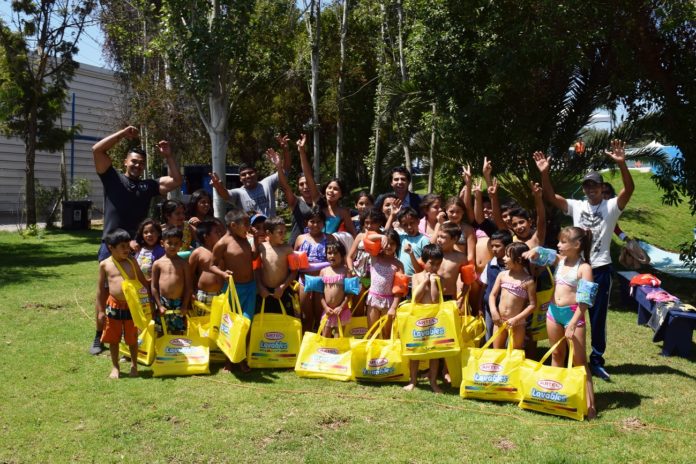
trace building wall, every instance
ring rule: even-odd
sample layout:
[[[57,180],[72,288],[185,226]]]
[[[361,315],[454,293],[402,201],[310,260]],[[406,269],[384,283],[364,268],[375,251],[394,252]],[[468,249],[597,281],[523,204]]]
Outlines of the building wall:
[[[68,98],[65,105],[62,121],[64,127],[70,127],[72,115],[72,95],[75,94],[75,124],[81,126],[80,134],[75,138],[73,151],[69,141],[65,146],[66,168],[69,184],[71,179],[71,166],[74,179],[87,178],[91,185],[91,198],[94,208],[92,217],[101,217],[100,212],[103,208],[103,192],[101,183],[94,169],[91,148],[96,141],[117,130],[117,120],[119,101],[123,92],[112,71],[81,63],[73,79],[69,84]],[[0,218],[5,222],[14,222],[24,207],[23,203],[25,176],[25,164],[24,145],[20,139],[0,137],[0,213]],[[35,167],[35,174],[41,185],[48,187],[60,187],[60,153],[37,152]]]

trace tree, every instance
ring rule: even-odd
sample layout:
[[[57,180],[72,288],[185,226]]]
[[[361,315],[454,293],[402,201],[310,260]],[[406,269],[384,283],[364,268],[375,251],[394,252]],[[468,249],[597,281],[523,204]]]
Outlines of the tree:
[[[349,0],[343,0],[342,5],[342,10],[340,32],[340,59],[338,79],[338,85],[336,99],[337,112],[336,119],[336,149],[335,172],[335,177],[340,179],[341,173],[341,164],[343,156],[343,128],[344,120],[343,101],[345,90],[345,73],[346,51],[346,41],[348,30],[348,21],[350,6]]]
[[[79,64],[72,58],[78,51],[76,45],[83,31],[87,19],[94,6],[94,0],[44,0],[40,2],[30,1],[12,2],[14,31],[4,22],[0,20],[0,47],[4,72],[0,74],[0,130],[6,135],[22,138],[25,146],[25,188],[27,215],[27,225],[35,225],[37,219],[34,169],[37,150],[58,151],[70,139],[72,132],[56,126],[56,122],[62,113],[67,91],[67,86]]]
[[[313,169],[315,178],[318,182],[321,174],[320,171],[321,156],[320,147],[320,140],[321,128],[319,116],[319,93],[318,89],[319,83],[320,59],[321,27],[321,0],[310,0],[308,5],[306,4],[307,17],[305,23],[310,44],[311,54],[311,68],[310,93],[312,112],[312,116],[311,123],[313,131]]]

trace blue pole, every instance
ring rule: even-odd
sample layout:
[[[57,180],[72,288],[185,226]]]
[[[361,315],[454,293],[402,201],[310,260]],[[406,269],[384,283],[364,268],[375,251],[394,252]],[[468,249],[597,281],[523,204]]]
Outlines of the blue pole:
[[[71,186],[74,182],[74,167],[75,145],[75,139],[74,135],[75,123],[75,109],[76,99],[74,91],[72,94],[72,99],[71,122],[71,129],[73,130],[73,134],[71,138],[71,151],[70,174],[70,180]]]

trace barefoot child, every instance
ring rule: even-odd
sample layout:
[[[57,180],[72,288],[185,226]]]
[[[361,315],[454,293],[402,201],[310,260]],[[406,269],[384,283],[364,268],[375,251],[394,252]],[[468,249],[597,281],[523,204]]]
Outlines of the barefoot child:
[[[536,286],[529,270],[529,262],[522,254],[530,250],[523,242],[515,242],[508,245],[505,250],[504,262],[507,270],[500,273],[496,279],[489,297],[489,305],[493,323],[501,330],[508,327],[512,327],[514,340],[513,349],[522,349],[524,345],[525,326],[527,317],[533,312],[536,305]],[[507,330],[494,339],[493,347],[498,349],[506,347],[507,335]],[[498,295],[501,299],[498,304]]]
[[[150,286],[149,282],[151,278],[152,269],[154,262],[165,254],[164,250],[161,244],[161,239],[162,231],[158,222],[152,219],[148,218],[141,223],[138,228],[135,239],[140,248],[135,256],[136,261],[148,281],[148,289]]]
[[[414,303],[435,303],[439,302],[438,271],[443,260],[443,252],[439,245],[433,244],[429,244],[423,247],[421,258],[423,265],[423,271],[414,274],[412,279],[413,299]],[[442,393],[441,388],[437,384],[437,379],[439,359],[431,359],[429,362],[429,372],[428,376],[432,390],[436,393]],[[409,360],[410,379],[409,384],[404,387],[404,390],[411,391],[416,388],[419,360]]]
[[[394,276],[397,271],[404,273],[403,264],[395,257],[399,254],[400,242],[399,234],[393,229],[387,229],[384,233],[383,246],[379,255],[372,257],[371,262],[371,282],[366,301],[368,323],[368,327],[372,327],[383,314],[389,316],[389,322],[384,325],[382,332],[383,338],[388,338],[391,331],[391,326],[396,314],[396,309],[400,300],[400,296],[394,294],[392,290],[394,282]]]
[[[151,289],[156,310],[154,315],[155,323],[159,325],[158,330],[161,334],[161,317],[164,316],[168,333],[184,333],[186,329],[185,317],[190,307],[190,299],[192,290],[191,275],[189,271],[187,262],[176,254],[181,250],[183,232],[180,228],[171,227],[164,230],[162,236],[162,243],[165,250],[165,256],[156,261],[152,270],[152,276]],[[165,315],[167,310],[175,312]]]
[[[214,297],[220,294],[225,281],[223,278],[210,271],[210,267],[213,263],[213,255],[212,251],[215,245],[224,233],[224,229],[218,222],[205,220],[197,223],[196,230],[196,234],[202,246],[200,246],[193,251],[188,261],[193,284],[193,295],[195,300],[206,305],[210,306]]]
[[[321,303],[324,314],[328,319],[323,332],[323,337],[330,337],[332,333],[333,329],[337,327],[340,321],[341,326],[345,326],[351,319],[351,312],[348,306],[348,297],[344,290],[344,280],[348,271],[345,265],[346,250],[342,243],[338,241],[330,241],[326,247],[326,255],[329,266],[322,269],[320,273],[324,287],[324,292],[321,298]],[[334,336],[338,336],[337,330]]]
[[[506,247],[513,242],[512,233],[507,229],[495,231],[491,236],[488,242],[488,247],[492,256],[480,276],[482,284],[485,288],[483,299],[483,303],[484,315],[486,323],[486,340],[490,339],[493,333],[494,326],[490,311],[490,307],[488,303],[493,286],[498,276],[504,267],[504,259]]]
[[[106,325],[101,337],[101,342],[109,345],[112,364],[112,369],[109,377],[113,379],[119,378],[119,345],[122,333],[125,342],[129,347],[131,362],[130,377],[137,377],[137,359],[138,355],[137,330],[133,323],[131,314],[122,291],[122,284],[125,278],[120,269],[130,278],[135,277],[148,289],[148,284],[140,268],[129,258],[130,248],[130,237],[127,232],[122,229],[117,229],[105,236],[105,242],[112,256],[102,261],[99,266],[98,290],[97,307],[100,317],[106,317]]]
[[[594,296],[590,290],[594,287],[596,293],[596,285],[592,280],[593,275],[589,260],[592,240],[590,231],[575,227],[564,227],[559,234],[558,256],[554,256],[554,251],[538,247],[526,253],[525,257],[540,265],[556,265],[555,279],[556,283],[553,297],[547,313],[547,329],[550,345],[554,344],[563,336],[573,341],[574,353],[573,366],[585,366],[586,374],[586,388],[588,415],[589,420],[596,417],[592,374],[587,363],[585,338],[586,330],[585,314],[593,302]],[[552,366],[563,367],[566,355],[566,345],[560,344],[552,355]],[[549,259],[541,260],[541,255]]]
[[[260,307],[262,299],[266,299],[264,311],[268,312],[281,313],[279,300],[288,312],[292,311],[292,302],[289,288],[291,284],[297,277],[297,271],[289,269],[288,258],[293,252],[293,248],[285,241],[286,228],[283,218],[276,216],[265,221],[265,229],[267,241],[259,243],[259,253],[261,261],[261,268],[256,271],[257,290],[258,292],[257,307]]]

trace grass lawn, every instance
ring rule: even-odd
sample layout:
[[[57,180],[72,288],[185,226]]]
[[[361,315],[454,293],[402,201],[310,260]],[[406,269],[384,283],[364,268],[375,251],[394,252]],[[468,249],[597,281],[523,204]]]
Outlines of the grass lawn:
[[[93,314],[99,232],[78,233],[47,232],[42,240],[0,232],[0,321],[4,329],[0,339],[1,372],[0,395],[0,462],[265,462],[552,462],[693,462],[696,408],[696,366],[693,358],[662,357],[649,328],[637,326],[635,313],[612,305],[609,316],[608,370],[613,374],[613,382],[595,381],[599,419],[583,423],[522,411],[515,406],[462,400],[454,391],[437,397],[424,388],[409,394],[398,385],[379,386],[300,379],[291,371],[260,370],[245,376],[216,371],[210,376],[155,379],[145,366],[139,379],[108,380],[109,362],[107,355],[92,357],[86,353],[94,331]]]

